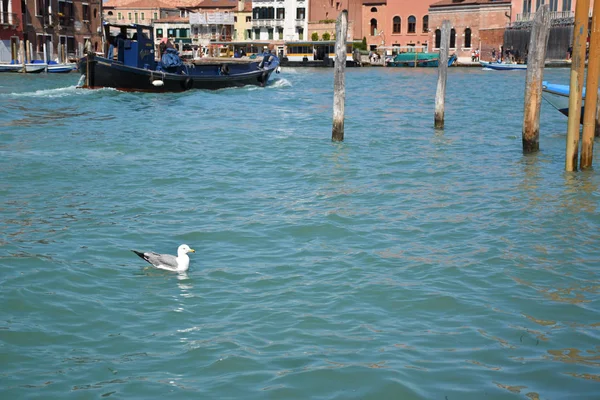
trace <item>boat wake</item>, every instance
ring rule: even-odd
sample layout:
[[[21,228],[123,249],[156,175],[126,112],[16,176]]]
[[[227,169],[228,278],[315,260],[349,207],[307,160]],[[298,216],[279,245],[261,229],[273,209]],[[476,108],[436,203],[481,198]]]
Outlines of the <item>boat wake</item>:
[[[11,97],[28,97],[57,98],[70,96],[77,95],[86,95],[91,94],[95,91],[87,90],[82,90],[75,85],[71,86],[59,88],[37,90],[32,92],[10,93],[6,94]],[[114,91],[115,89],[108,88],[106,89],[99,89],[100,91],[105,90]]]
[[[292,86],[291,82],[284,78],[275,78],[267,85],[268,87],[279,88],[288,87],[292,87]]]

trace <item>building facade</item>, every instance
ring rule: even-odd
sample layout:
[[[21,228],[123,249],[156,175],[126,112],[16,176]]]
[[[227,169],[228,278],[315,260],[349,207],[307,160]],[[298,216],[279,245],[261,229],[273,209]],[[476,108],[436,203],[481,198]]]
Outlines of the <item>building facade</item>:
[[[442,21],[447,20],[451,21],[450,46],[450,53],[455,53],[461,62],[470,61],[474,50],[479,50],[481,60],[489,61],[492,57],[492,53],[499,52],[503,42],[504,29],[511,24],[511,0],[441,0],[429,6],[430,24],[430,39],[432,51],[436,51],[440,46]]]
[[[552,19],[567,18],[573,18],[576,4],[576,0],[512,0],[511,19],[512,23],[532,20],[538,8],[545,4],[549,5],[550,10],[552,13]],[[594,4],[594,0],[590,0],[590,17]]]
[[[43,59],[45,44],[47,61],[56,59],[60,48],[64,48],[69,58],[74,58],[82,55],[85,42],[90,41],[93,50],[100,51],[102,46],[101,25],[101,0],[1,0],[0,27],[0,61],[6,62],[17,59],[18,46],[22,40],[29,59]]]
[[[252,5],[252,39],[274,41],[277,43],[285,41],[290,41],[307,40],[308,28],[308,17],[310,0],[253,0]]]

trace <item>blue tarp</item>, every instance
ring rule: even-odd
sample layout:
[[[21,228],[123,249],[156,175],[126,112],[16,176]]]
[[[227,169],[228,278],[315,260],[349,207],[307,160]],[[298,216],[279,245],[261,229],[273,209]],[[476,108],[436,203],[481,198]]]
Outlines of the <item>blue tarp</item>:
[[[162,55],[161,62],[164,68],[170,68],[179,67],[183,65],[183,62],[179,56],[177,50],[173,48],[167,48],[164,54]]]

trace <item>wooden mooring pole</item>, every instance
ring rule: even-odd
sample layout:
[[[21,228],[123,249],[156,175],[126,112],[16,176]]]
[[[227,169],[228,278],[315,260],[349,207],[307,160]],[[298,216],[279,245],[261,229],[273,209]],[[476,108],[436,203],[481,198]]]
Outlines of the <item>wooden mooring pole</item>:
[[[25,63],[26,65],[25,54],[24,40],[19,40],[19,61],[22,63],[23,67],[22,72],[26,72],[26,68]]]
[[[589,9],[589,0],[577,0],[575,14],[572,60],[570,78],[569,110],[567,128],[565,170],[568,171],[573,171],[577,170],[578,153],[582,98],[583,80],[585,69],[586,49],[586,45],[588,33]]]
[[[343,141],[344,137],[345,91],[346,46],[346,40],[348,25],[348,14],[347,10],[343,10],[338,17],[336,23],[336,53],[334,77],[334,91],[333,116],[332,141]]]
[[[435,103],[435,129],[444,129],[445,98],[447,77],[448,65],[448,59],[450,36],[450,30],[451,26],[449,20],[444,20],[442,24],[441,35],[439,60],[438,63],[438,79]]]
[[[592,167],[594,141],[597,111],[598,89],[600,69],[600,1],[596,0],[593,7],[591,35],[587,77],[582,140],[581,148],[580,165],[581,170],[587,169]]]
[[[530,38],[529,49],[527,57],[527,74],[526,78],[524,112],[522,135],[523,152],[526,154],[539,151],[539,131],[540,113],[542,98],[542,84],[547,45],[548,41],[551,21],[551,15],[548,5],[544,5],[536,11]]]

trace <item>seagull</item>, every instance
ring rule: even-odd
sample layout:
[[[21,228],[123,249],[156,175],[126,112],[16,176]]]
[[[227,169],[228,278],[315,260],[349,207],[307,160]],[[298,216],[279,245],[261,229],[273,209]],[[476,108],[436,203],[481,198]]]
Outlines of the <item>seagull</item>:
[[[187,244],[183,244],[178,247],[177,257],[167,254],[160,254],[153,252],[139,252],[135,250],[130,250],[143,259],[157,268],[175,272],[184,272],[188,270],[189,266],[189,258],[187,253],[191,252],[195,254],[195,250],[190,248]]]

